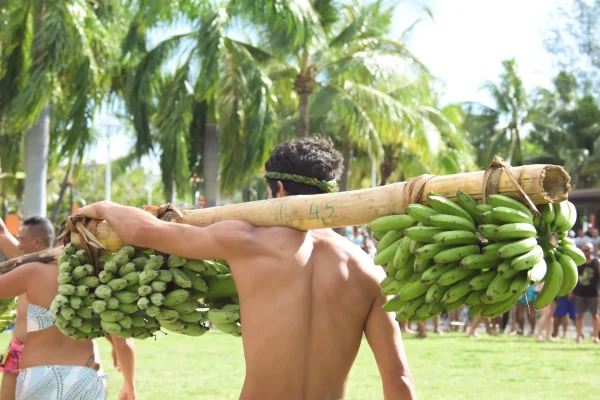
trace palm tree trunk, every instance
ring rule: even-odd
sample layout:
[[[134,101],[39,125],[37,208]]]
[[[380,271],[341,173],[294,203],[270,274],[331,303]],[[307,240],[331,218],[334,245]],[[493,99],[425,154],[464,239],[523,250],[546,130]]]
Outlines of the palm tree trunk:
[[[244,187],[242,192],[243,202],[249,202],[251,197],[251,189],[249,185],[248,185]]]
[[[54,226],[57,221],[60,209],[61,209],[63,200],[67,190],[70,184],[71,177],[74,169],[73,156],[69,160],[68,168],[60,188],[59,196],[56,203],[52,213],[51,221]]]
[[[343,169],[341,177],[340,187],[340,191],[347,191],[350,185],[350,181],[353,152],[353,144],[351,138],[347,135],[344,142],[343,157]]]
[[[26,177],[25,183],[24,214],[26,218],[34,216],[46,216],[47,198],[47,171],[49,142],[50,120],[50,105],[48,104],[43,108],[38,121],[25,135],[25,157],[24,155]]]
[[[517,138],[516,129],[514,128],[510,128],[511,130],[511,141],[508,158],[507,162],[508,164],[512,164],[513,159],[516,146]]]
[[[297,137],[302,138],[308,137],[309,116],[308,113],[308,102],[310,93],[306,92],[299,92],[299,99],[300,102],[299,107],[299,113],[297,131]]]
[[[219,204],[220,186],[220,151],[219,128],[216,123],[207,123],[205,127],[203,153],[204,182],[206,207],[214,207]]]

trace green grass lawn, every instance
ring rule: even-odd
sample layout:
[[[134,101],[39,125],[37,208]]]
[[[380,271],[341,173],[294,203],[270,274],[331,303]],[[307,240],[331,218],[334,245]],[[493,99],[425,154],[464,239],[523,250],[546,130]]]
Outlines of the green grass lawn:
[[[598,374],[600,370],[600,346],[594,345],[588,340],[585,344],[577,345],[569,339],[554,343],[537,343],[531,338],[504,337],[500,338],[484,336],[477,339],[468,338],[461,334],[448,334],[441,336],[431,335],[425,340],[407,336],[405,342],[409,363],[414,376],[419,399],[487,399],[528,399],[598,399]],[[136,341],[138,361],[138,397],[142,400],[185,399],[209,400],[237,399],[244,376],[242,341],[215,331],[199,338],[187,337],[175,334],[161,335],[158,340]],[[351,373],[348,398],[359,400],[382,399],[381,385],[374,359],[365,340]],[[115,399],[122,382],[120,375],[113,369],[108,341],[99,340],[104,369],[109,375],[110,399]],[[3,350],[9,339],[9,334],[3,334],[0,341]]]

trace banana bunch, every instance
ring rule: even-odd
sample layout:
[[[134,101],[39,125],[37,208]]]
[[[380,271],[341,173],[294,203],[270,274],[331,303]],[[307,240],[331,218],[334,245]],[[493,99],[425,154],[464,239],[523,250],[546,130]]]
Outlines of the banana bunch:
[[[493,317],[506,312],[524,295],[530,285],[545,280],[545,286],[536,303],[536,307],[542,308],[558,294],[571,292],[577,281],[577,266],[585,261],[583,255],[565,235],[577,219],[575,209],[569,202],[541,206],[541,216],[537,217],[522,203],[502,195],[489,195],[487,204],[478,203],[465,192],[457,191],[458,203],[433,192],[428,193],[428,205],[412,204],[406,206],[407,215],[397,215],[381,217],[369,224],[369,228],[379,240],[375,265],[386,265],[386,277],[381,283],[383,295],[394,295],[383,307],[385,311],[397,313],[397,319],[421,322],[432,318],[444,311],[450,312],[465,304],[470,306],[470,316]],[[555,279],[559,282],[560,290],[556,289]],[[556,207],[560,210],[560,218],[556,213]]]
[[[161,329],[193,336],[200,336],[208,331],[207,322],[212,322],[215,328],[235,336],[241,336],[240,309],[236,286],[228,266],[223,260],[206,261],[190,260],[181,257],[156,255],[150,250],[139,251],[129,245],[112,254],[102,254],[99,258],[100,269],[96,277],[85,250],[77,250],[70,244],[65,246],[59,261],[59,293],[54,300],[51,307],[56,325],[64,334],[79,339],[91,339],[112,334],[123,337],[142,339],[151,337]]]

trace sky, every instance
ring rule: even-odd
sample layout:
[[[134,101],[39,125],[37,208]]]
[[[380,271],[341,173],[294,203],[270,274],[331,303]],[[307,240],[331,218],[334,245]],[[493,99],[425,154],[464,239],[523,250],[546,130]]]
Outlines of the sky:
[[[422,17],[422,21],[416,26],[409,37],[408,46],[412,53],[429,68],[430,72],[439,80],[443,88],[441,99],[442,105],[455,102],[474,101],[492,105],[491,100],[480,88],[486,80],[495,80],[502,71],[501,61],[512,57],[516,58],[521,76],[527,89],[531,90],[537,86],[549,86],[556,71],[543,45],[551,21],[549,16],[563,0],[405,0],[396,8],[392,38],[399,38],[401,33],[415,20]],[[112,127],[110,156],[114,158],[125,155],[134,144],[133,133],[124,132],[123,127]],[[105,163],[107,154],[107,141],[103,138],[91,151],[89,156],[100,163]],[[157,159],[145,159],[142,163],[150,170],[157,170]],[[109,117],[104,116],[96,120],[97,126],[114,123]],[[433,12],[433,20],[423,10],[424,4]]]

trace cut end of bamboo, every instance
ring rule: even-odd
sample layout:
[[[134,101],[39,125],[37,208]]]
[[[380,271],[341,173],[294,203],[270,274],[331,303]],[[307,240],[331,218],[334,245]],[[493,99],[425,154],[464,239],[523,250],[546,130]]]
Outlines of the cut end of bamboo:
[[[571,188],[570,182],[571,178],[564,168],[562,166],[552,165],[547,165],[542,169],[540,177],[540,193],[548,203],[554,203],[566,200],[568,199],[568,194]]]

